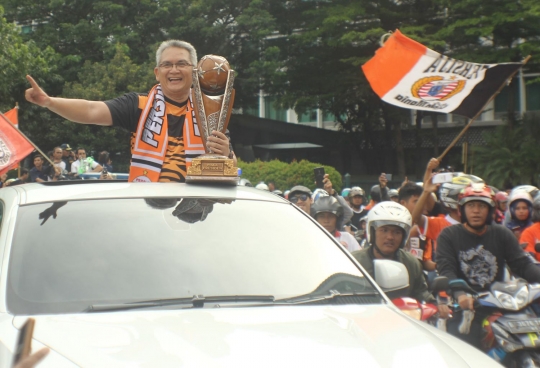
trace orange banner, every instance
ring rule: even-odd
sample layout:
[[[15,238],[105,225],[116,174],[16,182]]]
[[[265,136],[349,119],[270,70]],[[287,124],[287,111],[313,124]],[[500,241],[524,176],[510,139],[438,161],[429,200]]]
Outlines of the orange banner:
[[[0,114],[0,175],[5,173],[10,170],[17,167],[18,163],[31,153],[34,149],[33,145],[23,136],[13,124],[8,121],[4,114]]]

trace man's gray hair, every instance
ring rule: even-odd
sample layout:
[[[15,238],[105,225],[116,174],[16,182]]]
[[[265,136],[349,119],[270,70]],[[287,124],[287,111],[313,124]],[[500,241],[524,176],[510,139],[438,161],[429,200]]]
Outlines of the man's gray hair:
[[[170,47],[182,48],[188,51],[190,55],[190,61],[193,66],[197,65],[197,54],[195,48],[189,43],[184,41],[176,40],[168,40],[161,43],[161,44],[157,50],[156,55],[156,66],[159,66],[161,60],[161,56],[164,50]]]

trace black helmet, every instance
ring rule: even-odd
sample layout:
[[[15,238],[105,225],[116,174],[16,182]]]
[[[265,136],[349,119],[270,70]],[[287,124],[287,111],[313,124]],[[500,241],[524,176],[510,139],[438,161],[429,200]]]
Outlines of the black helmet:
[[[321,196],[312,204],[311,209],[311,213],[312,217],[316,219],[317,215],[324,212],[331,213],[337,216],[336,228],[341,230],[343,219],[343,208],[341,204],[337,200],[337,199],[332,196]]]
[[[370,196],[373,201],[377,202],[381,202],[381,193],[380,186],[377,184],[371,187]]]

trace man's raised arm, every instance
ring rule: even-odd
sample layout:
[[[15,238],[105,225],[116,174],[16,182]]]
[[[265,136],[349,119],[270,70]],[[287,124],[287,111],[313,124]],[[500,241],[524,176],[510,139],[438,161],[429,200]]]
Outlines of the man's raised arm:
[[[84,124],[92,124],[109,126],[112,125],[112,117],[109,109],[105,103],[100,101],[91,101],[79,99],[68,99],[48,96],[30,75],[25,76],[32,87],[25,91],[25,98],[30,102],[42,107],[45,107],[68,120]]]
[[[434,200],[431,194],[437,191],[439,185],[434,185],[432,182],[432,171],[439,165],[439,161],[433,157],[428,163],[424,176],[423,187],[424,190],[413,210],[411,215],[413,224],[420,224],[420,220],[422,219],[422,215],[424,208],[427,204],[428,211],[432,209],[434,205]]]

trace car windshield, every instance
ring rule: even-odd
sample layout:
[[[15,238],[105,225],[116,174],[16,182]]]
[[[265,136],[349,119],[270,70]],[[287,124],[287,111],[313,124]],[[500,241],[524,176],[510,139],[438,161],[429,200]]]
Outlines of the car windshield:
[[[318,294],[357,293],[372,296],[367,302],[379,303],[383,299],[341,248],[300,211],[289,204],[266,201],[192,198],[135,199],[131,198],[71,201],[27,205],[19,207],[9,263],[7,295],[8,310],[14,314],[74,313],[86,310],[89,306],[112,303],[129,303],[147,300],[194,297],[259,295],[273,296],[277,300]]]

